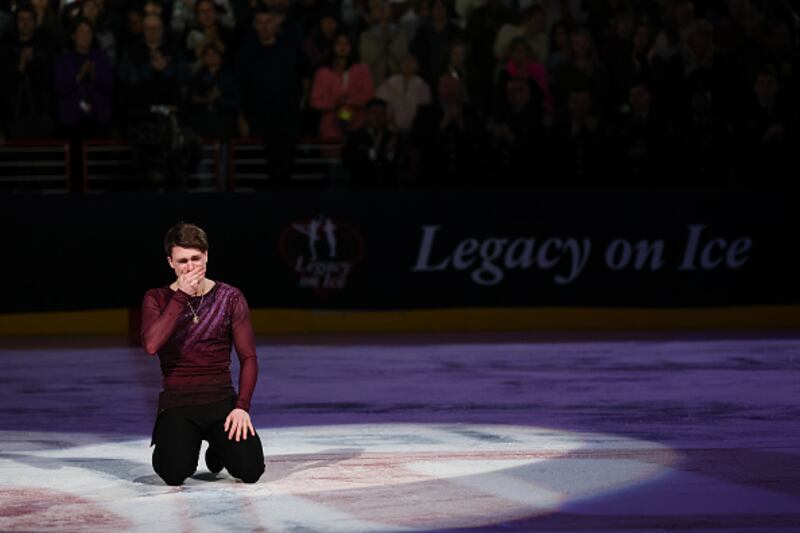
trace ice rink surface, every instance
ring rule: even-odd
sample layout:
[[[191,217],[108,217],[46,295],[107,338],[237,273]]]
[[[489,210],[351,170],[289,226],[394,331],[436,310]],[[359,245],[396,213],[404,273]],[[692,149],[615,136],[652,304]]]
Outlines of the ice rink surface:
[[[264,445],[267,471],[256,485],[245,485],[226,474],[208,474],[201,456],[196,474],[181,488],[165,486],[150,468],[149,440],[160,383],[159,362],[139,349],[100,339],[0,340],[2,407],[0,411],[0,531],[285,531],[289,532],[478,531],[629,531],[800,532],[800,334],[586,334],[580,335],[471,335],[290,337],[262,339],[259,345],[260,374],[251,413]]]

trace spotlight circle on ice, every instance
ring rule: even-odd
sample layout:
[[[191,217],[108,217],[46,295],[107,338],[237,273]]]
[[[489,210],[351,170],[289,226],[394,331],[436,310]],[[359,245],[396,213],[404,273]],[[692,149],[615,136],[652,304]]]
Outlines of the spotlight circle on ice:
[[[166,486],[152,472],[144,440],[94,435],[4,432],[4,441],[19,441],[20,449],[31,450],[30,442],[54,442],[17,455],[12,449],[0,459],[3,471],[15,479],[27,479],[27,486],[0,492],[0,506],[13,505],[17,512],[0,516],[0,529],[10,531],[52,526],[61,520],[73,527],[81,513],[86,514],[85,530],[98,530],[117,524],[129,530],[223,527],[231,512],[244,515],[252,530],[298,528],[331,531],[406,531],[487,525],[550,513],[571,502],[624,489],[654,478],[676,461],[676,452],[660,444],[598,433],[579,433],[529,426],[469,424],[356,424],[262,429],[267,469],[259,484],[245,485],[224,474],[210,474],[201,465],[182,490]],[[32,501],[25,502],[25,490]]]

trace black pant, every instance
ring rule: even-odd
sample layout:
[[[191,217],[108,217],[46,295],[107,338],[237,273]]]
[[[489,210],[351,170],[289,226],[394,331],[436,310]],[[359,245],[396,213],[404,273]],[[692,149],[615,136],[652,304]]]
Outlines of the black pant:
[[[262,446],[258,435],[248,435],[247,440],[230,440],[223,428],[225,419],[235,405],[235,398],[216,403],[196,406],[178,407],[162,411],[157,418],[153,435],[154,449],[152,458],[153,470],[169,485],[179,485],[196,471],[202,439],[208,441],[210,447],[219,457],[223,465],[232,476],[246,483],[255,483],[265,470]]]

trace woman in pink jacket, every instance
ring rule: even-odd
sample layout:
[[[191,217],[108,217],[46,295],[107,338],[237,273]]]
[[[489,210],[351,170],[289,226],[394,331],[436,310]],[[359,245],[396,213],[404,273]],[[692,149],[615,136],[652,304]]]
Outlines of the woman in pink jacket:
[[[360,128],[364,123],[364,107],[374,94],[373,84],[369,69],[366,65],[355,62],[351,41],[347,34],[340,34],[334,40],[334,51],[328,64],[319,68],[315,75],[311,91],[310,106],[321,113],[319,129],[320,136],[323,140],[338,141],[342,140],[344,132]]]

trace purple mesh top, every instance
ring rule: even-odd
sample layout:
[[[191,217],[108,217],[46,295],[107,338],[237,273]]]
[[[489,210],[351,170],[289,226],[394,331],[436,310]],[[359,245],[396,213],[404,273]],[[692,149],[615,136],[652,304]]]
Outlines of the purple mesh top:
[[[163,378],[163,390],[159,397],[159,410],[175,407],[217,402],[236,394],[233,387],[230,368],[231,345],[235,345],[240,364],[239,391],[235,406],[248,411],[257,379],[258,365],[249,308],[244,296],[237,288],[217,281],[215,286],[202,298],[190,296],[182,291],[173,291],[169,286],[151,289],[145,294],[142,309],[141,340],[147,353],[159,356]],[[195,325],[189,303],[194,308],[199,320]]]

